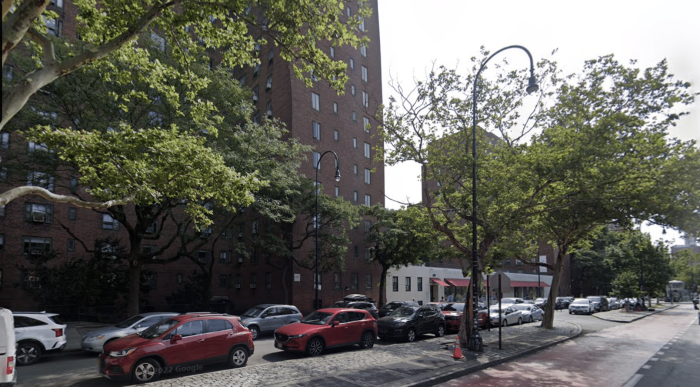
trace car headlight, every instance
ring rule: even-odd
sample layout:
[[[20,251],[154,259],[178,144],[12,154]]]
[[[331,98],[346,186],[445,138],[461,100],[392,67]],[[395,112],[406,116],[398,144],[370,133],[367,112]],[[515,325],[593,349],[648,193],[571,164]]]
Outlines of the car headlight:
[[[303,337],[307,335],[308,334],[300,334],[298,335],[292,335],[288,336],[290,340],[291,339],[295,339]]]
[[[85,341],[93,341],[102,339],[106,336],[104,335],[101,335],[97,336],[90,336],[85,339]]]
[[[123,357],[128,355],[137,349],[138,348],[128,348],[130,349],[126,349],[118,351],[114,351],[110,352],[110,356],[113,357]]]

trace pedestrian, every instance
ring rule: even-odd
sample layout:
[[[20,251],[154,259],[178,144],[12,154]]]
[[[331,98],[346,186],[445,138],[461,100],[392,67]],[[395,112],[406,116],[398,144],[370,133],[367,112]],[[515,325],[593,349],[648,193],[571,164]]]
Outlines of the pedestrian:
[[[445,300],[444,301],[444,296],[442,296],[440,300],[440,302],[444,302]]]

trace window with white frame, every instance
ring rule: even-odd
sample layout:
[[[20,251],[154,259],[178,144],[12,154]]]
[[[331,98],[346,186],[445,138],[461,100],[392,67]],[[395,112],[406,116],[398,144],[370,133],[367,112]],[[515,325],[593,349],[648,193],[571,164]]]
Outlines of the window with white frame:
[[[371,195],[367,194],[365,194],[364,197],[365,205],[367,206],[371,206]]]
[[[366,83],[368,82],[368,71],[367,67],[363,65],[362,67],[361,65],[361,76],[362,80]]]
[[[349,60],[349,66],[351,70],[354,70],[355,66],[353,57],[352,59],[351,57]]]
[[[407,291],[411,291],[411,277],[405,277],[405,290]]]
[[[64,0],[51,0],[51,4],[52,4],[59,8],[63,8]]]
[[[320,159],[320,153],[315,151],[313,153],[313,166],[315,170],[316,168],[320,170],[321,168],[319,161]]]
[[[361,44],[360,47],[360,52],[363,57],[367,57],[367,48],[365,44]]]
[[[254,65],[253,72],[253,77],[254,79],[258,77],[260,73],[261,67],[262,66],[258,63]]]
[[[351,289],[354,290],[358,290],[359,286],[358,281],[358,273],[351,273]]]
[[[333,102],[333,110],[334,114],[338,115],[338,104],[337,102]]]
[[[356,149],[357,149],[357,138],[353,137],[353,148]]]
[[[357,191],[353,191],[353,200],[354,202],[358,202],[358,193]]]
[[[339,134],[338,130],[334,130],[334,140],[337,141],[339,140]]]
[[[273,113],[272,106],[272,102],[270,101],[268,101],[266,105],[266,114],[267,118],[272,118]]]
[[[330,56],[331,58],[335,58],[335,51],[334,47],[330,47]]]
[[[361,19],[359,26],[358,24],[358,29],[363,32],[365,31],[365,23],[364,19],[365,18]]]
[[[45,143],[38,144],[32,141],[28,141],[28,153],[43,152],[48,152],[50,151],[48,147]]]
[[[317,111],[320,111],[320,98],[319,94],[312,92],[312,108]]]
[[[367,117],[363,117],[363,128],[365,132],[369,133],[370,131],[370,119]]]
[[[49,238],[28,236],[24,236],[22,239],[22,249],[23,253],[32,256],[40,256],[51,253],[52,238]]]
[[[362,100],[363,106],[368,107],[369,105],[369,96],[367,92],[363,91],[362,94]]]
[[[256,86],[252,89],[252,99],[254,103],[257,103],[259,100],[259,88],[260,87]]]
[[[366,274],[365,277],[365,289],[367,290],[371,290],[372,288],[372,275],[370,274]]]
[[[357,122],[357,113],[354,111],[352,111],[352,120],[353,122]]]
[[[356,94],[356,89],[354,85],[351,85],[351,95],[354,97]]]
[[[53,192],[55,188],[55,181],[54,177],[44,172],[32,171],[28,173],[27,185],[32,186],[36,186],[41,187]]]
[[[339,197],[339,187],[337,186],[335,186],[335,197]]]
[[[370,158],[370,148],[371,150],[370,144],[365,142],[364,145],[364,157],[366,158]]]
[[[51,19],[44,16],[42,16],[43,19],[47,28],[49,34],[52,35],[59,37],[62,36],[62,21],[59,19]]]
[[[321,132],[321,130],[320,123],[313,121],[312,122],[312,137],[317,140],[320,140]]]
[[[272,86],[272,74],[269,74],[266,81],[266,90],[271,90]]]
[[[353,171],[354,175],[358,175],[358,166],[359,165],[355,164],[353,166]]]
[[[349,6],[347,7],[346,8],[347,17],[350,17],[351,15],[351,10]]]
[[[119,222],[115,219],[109,214],[102,214],[102,229],[109,230],[118,230],[119,228]]]
[[[224,264],[231,263],[231,255],[229,251],[220,251],[219,254],[219,262],[220,264]]]
[[[53,217],[53,205],[30,203],[25,203],[24,208],[24,215],[25,221],[37,223],[52,223]]]
[[[366,168],[364,170],[364,180],[365,184],[371,184],[371,170]]]

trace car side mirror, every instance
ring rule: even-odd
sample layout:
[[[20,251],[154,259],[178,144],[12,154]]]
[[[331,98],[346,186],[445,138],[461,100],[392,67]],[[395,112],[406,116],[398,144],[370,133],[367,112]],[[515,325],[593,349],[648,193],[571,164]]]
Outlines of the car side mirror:
[[[173,344],[174,344],[183,339],[183,338],[180,334],[176,334],[170,339],[170,343]]]
[[[331,324],[331,326],[333,326],[334,327],[339,325],[340,324],[339,320],[333,320]]]

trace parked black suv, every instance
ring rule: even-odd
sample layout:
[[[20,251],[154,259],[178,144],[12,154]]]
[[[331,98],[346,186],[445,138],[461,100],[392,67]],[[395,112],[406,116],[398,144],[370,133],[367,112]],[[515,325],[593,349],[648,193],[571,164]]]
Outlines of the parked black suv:
[[[378,311],[376,307],[372,302],[366,301],[355,301],[351,302],[345,301],[338,301],[329,307],[332,308],[345,308],[360,309],[365,310],[371,314],[375,319],[379,319]]]
[[[403,306],[414,306],[418,307],[420,305],[416,302],[412,301],[394,301],[387,304],[383,307],[379,309],[379,317],[385,317],[391,314],[395,310]]]
[[[435,334],[436,337],[443,337],[446,327],[445,318],[442,312],[436,305],[430,304],[418,307],[414,306],[402,306],[392,312],[389,316],[383,317],[378,320],[378,335],[380,339],[395,338],[403,338],[410,342],[414,341],[419,334],[430,333]]]

